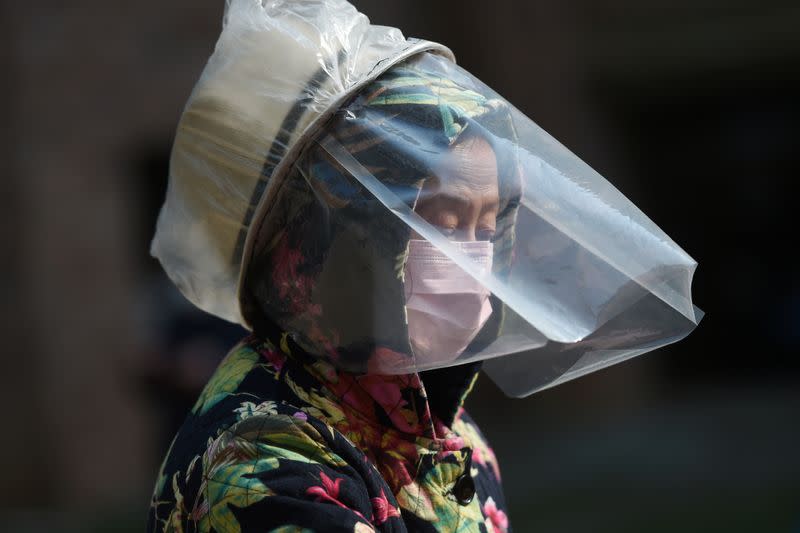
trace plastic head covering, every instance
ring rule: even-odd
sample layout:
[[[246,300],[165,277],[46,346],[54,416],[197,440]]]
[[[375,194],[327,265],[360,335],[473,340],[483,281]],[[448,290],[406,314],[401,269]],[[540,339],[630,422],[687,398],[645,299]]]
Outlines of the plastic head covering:
[[[160,218],[152,251],[187,297],[204,310],[254,329],[274,328],[287,332],[305,351],[350,371],[398,374],[485,360],[484,368],[508,395],[523,396],[683,338],[698,324],[702,314],[691,302],[690,280],[697,264],[617,190],[497,94],[455,64],[451,52],[435,43],[405,40],[396,29],[372,26],[346,2],[260,2],[233,0],[228,3],[222,37],[184,111],[173,148],[168,196]],[[446,260],[447,268],[480,284],[491,293],[492,315],[463,351],[430,355],[416,353],[409,339],[405,271],[411,237],[424,240]],[[472,190],[452,168],[453,149],[467,139],[479,139],[492,149],[497,195],[491,214],[492,270],[479,267],[438,218],[420,216],[419,206],[437,204],[458,227],[474,204]]]
[[[452,58],[450,50],[432,42],[405,39],[398,29],[370,25],[368,19],[343,0],[295,0],[287,1],[227,0],[222,32],[211,56],[184,109],[177,130],[171,156],[167,198],[160,215],[151,251],[162,263],[168,275],[188,299],[202,309],[227,320],[244,324],[238,300],[239,281],[248,231],[268,185],[276,187],[305,143],[301,141],[349,96],[396,63],[428,49]]]

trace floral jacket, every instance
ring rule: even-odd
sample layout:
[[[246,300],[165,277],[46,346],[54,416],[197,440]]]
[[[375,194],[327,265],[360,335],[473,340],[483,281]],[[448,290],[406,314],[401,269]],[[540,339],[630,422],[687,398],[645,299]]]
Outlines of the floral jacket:
[[[210,380],[174,440],[161,467],[150,508],[147,530],[163,532],[270,532],[471,532],[502,533],[510,531],[496,458],[461,405],[478,372],[465,366],[427,373],[396,376],[358,375],[341,371],[325,361],[304,356],[286,335],[277,344],[250,336],[233,349]],[[427,397],[422,379],[432,394]]]

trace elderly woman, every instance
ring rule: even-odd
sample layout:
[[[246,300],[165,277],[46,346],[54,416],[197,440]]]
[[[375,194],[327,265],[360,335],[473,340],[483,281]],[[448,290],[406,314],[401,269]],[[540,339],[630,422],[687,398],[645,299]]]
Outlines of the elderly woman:
[[[450,50],[432,42],[406,40],[396,29],[373,26],[343,0],[278,2],[230,0],[220,41],[183,113],[173,149],[169,189],[152,249],[172,279],[198,307],[253,330],[224,360],[196,402],[162,464],[147,524],[150,531],[510,531],[497,458],[462,405],[482,366],[509,395],[522,396],[686,336],[699,319],[686,292],[694,262],[611,187],[496,94],[455,64]]]

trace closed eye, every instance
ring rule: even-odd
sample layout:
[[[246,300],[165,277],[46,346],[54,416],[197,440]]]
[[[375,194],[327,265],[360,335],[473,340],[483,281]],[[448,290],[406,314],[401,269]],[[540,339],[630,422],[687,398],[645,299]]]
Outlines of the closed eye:
[[[476,236],[477,240],[484,241],[493,241],[497,232],[493,229],[486,229],[484,230],[480,230],[476,232]]]

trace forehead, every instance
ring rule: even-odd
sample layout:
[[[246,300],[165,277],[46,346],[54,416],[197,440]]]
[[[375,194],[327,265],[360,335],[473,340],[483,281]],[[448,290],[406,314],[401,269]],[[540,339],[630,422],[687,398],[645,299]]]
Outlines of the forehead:
[[[472,136],[451,147],[443,154],[434,167],[434,181],[430,185],[439,190],[460,190],[464,193],[471,191],[484,192],[498,189],[498,172],[496,156],[490,144],[482,138],[477,136]]]

